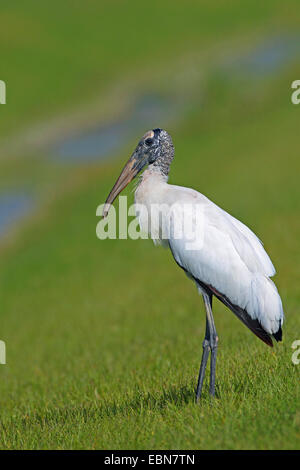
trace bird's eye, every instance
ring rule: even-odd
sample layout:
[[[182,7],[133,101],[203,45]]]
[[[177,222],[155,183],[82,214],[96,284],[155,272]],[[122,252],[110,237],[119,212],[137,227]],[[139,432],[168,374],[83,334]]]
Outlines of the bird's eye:
[[[153,139],[152,138],[148,138],[145,140],[145,144],[148,146],[151,146],[153,142]]]

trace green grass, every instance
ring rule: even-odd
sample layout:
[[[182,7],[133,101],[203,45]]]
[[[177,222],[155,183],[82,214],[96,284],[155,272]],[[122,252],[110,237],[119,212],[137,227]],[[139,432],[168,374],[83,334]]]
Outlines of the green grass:
[[[290,105],[290,85],[298,70],[293,68],[256,85],[238,86],[211,76],[205,80],[205,104],[196,92],[193,106],[184,121],[170,129],[176,148],[176,157],[171,169],[170,182],[196,188],[251,227],[262,239],[278,271],[275,281],[282,296],[286,317],[283,342],[270,349],[262,343],[223,306],[215,301],[215,320],[220,339],[217,367],[217,399],[210,401],[206,382],[200,407],[194,403],[194,392],[202,350],[205,322],[203,306],[194,286],[179,269],[168,251],[154,248],[150,240],[97,240],[95,208],[103,202],[123,163],[124,154],[117,161],[67,169],[32,156],[29,160],[21,159],[3,163],[3,174],[20,181],[22,173],[33,188],[46,188],[51,195],[36,215],[2,244],[0,270],[1,338],[7,343],[7,365],[0,365],[0,447],[4,449],[82,449],[86,448],[115,449],[298,449],[300,434],[299,366],[291,364],[292,342],[300,337],[299,171],[298,140],[300,107]],[[87,27],[89,20],[98,22],[86,9],[86,33],[74,40],[74,51],[67,36],[78,22],[83,22],[81,9],[72,13],[70,22],[63,20],[68,10],[66,1],[60,18],[56,16],[57,36],[54,43],[46,39],[57,67],[64,58],[77,60],[89,79],[98,51],[91,38],[92,32],[97,40],[108,32],[108,24],[115,20],[124,31],[105,53],[99,48],[107,80],[119,71],[128,73],[128,66],[161,60],[166,50],[171,61],[177,39],[182,49],[190,50],[190,41],[221,41],[217,34],[227,36],[234,17],[240,29],[258,27],[271,15],[275,24],[284,15],[279,2],[265,3],[259,11],[257,4],[247,16],[237,2],[222,3],[218,10],[209,2],[203,2],[203,32],[194,17],[195,1],[187,12],[183,27],[189,36],[177,38],[173,26],[181,24],[182,9],[163,2],[162,17],[152,43],[130,7],[116,10],[116,19],[110,11],[105,31]],[[36,6],[31,21],[38,27],[54,19],[38,2],[26,2]],[[18,118],[23,126],[27,102],[20,91],[20,102],[11,117],[16,116],[15,127],[7,123],[7,133],[18,128]],[[63,102],[53,97],[53,111],[65,106],[83,83],[76,79]],[[29,36],[23,44],[36,54],[44,54]],[[61,92],[67,88],[72,71],[68,61]],[[32,56],[32,62],[23,66],[29,71],[38,70],[39,59]],[[129,33],[134,25],[140,33],[140,43]],[[48,114],[45,103],[36,112],[38,117]],[[55,48],[65,35],[65,48]],[[111,58],[121,55],[123,60],[117,65]],[[38,38],[48,34],[47,29],[36,33]],[[127,45],[132,58],[123,57]],[[116,41],[125,38],[121,49]],[[20,1],[20,18],[25,19]],[[92,43],[91,55],[84,54]],[[150,12],[143,5],[143,17]],[[122,16],[130,22],[124,27]],[[12,7],[7,1],[7,16]],[[42,78],[39,86],[47,87]]]

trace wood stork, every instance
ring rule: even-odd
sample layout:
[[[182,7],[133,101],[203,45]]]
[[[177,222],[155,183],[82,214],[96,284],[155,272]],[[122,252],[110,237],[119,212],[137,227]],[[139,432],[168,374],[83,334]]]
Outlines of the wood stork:
[[[248,227],[216,205],[203,195],[192,189],[168,184],[169,168],[174,156],[174,147],[170,135],[164,130],[158,128],[149,131],[143,136],[112,189],[104,206],[103,216],[107,216],[110,205],[131,180],[148,164],[135,191],[135,202],[148,208],[147,218],[138,211],[139,223],[142,230],[148,230],[154,240],[159,238],[167,218],[177,225],[181,224],[184,216],[184,209],[171,212],[175,202],[185,208],[187,203],[193,207],[200,207],[203,221],[201,233],[195,230],[196,238],[201,238],[201,243],[197,249],[187,249],[187,236],[183,231],[181,237],[175,237],[173,232],[169,231],[167,240],[161,239],[162,243],[168,245],[176,262],[195,283],[203,297],[206,314],[206,330],[196,392],[196,401],[200,399],[208,357],[211,352],[210,377],[210,395],[215,395],[215,375],[218,338],[212,312],[212,297],[216,297],[232,311],[251,331],[269,346],[273,346],[272,336],[279,342],[282,338],[283,309],[281,299],[275,285],[270,278],[275,274],[275,269],[261,242]],[[149,215],[151,208],[160,204],[171,209],[162,212],[162,216],[151,221],[149,230]]]

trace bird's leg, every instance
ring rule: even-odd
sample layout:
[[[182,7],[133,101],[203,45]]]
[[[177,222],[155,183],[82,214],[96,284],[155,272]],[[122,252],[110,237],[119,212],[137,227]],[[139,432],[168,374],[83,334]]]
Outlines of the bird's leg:
[[[210,393],[213,397],[215,394],[215,377],[216,365],[217,347],[218,339],[214,322],[212,311],[212,295],[210,294],[204,293],[203,296],[206,312],[206,331],[205,338],[203,344],[203,352],[199,374],[197,389],[196,394],[196,399],[198,403],[201,394],[205,372],[206,367],[209,354],[209,351],[211,351],[210,383]]]
[[[211,353],[210,377],[210,386],[209,391],[212,396],[216,395],[215,394],[215,382],[216,364],[217,350],[218,338],[214,321],[212,310],[212,299],[211,295],[204,294],[203,296],[206,310],[206,315],[208,324],[209,332],[209,342]]]
[[[209,342],[209,333],[208,322],[206,318],[206,329],[205,338],[203,342],[203,350],[201,362],[198,379],[196,394],[196,401],[199,402],[202,390],[205,373],[207,363],[210,349]]]

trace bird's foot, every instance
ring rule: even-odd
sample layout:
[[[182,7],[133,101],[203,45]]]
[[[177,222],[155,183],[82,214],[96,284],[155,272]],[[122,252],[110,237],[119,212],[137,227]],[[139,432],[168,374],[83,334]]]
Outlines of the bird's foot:
[[[209,355],[210,349],[210,345],[209,340],[205,338],[202,345],[203,346],[203,350],[200,368],[199,373],[198,382],[196,392],[196,402],[198,403],[200,399],[202,391],[206,367]]]
[[[199,403],[202,391],[205,373],[206,368],[209,355],[211,352],[210,376],[209,394],[213,397],[215,396],[215,381],[216,363],[218,340],[218,336],[213,336],[208,339],[205,338],[203,342],[203,351],[198,381],[196,392],[196,402]]]

